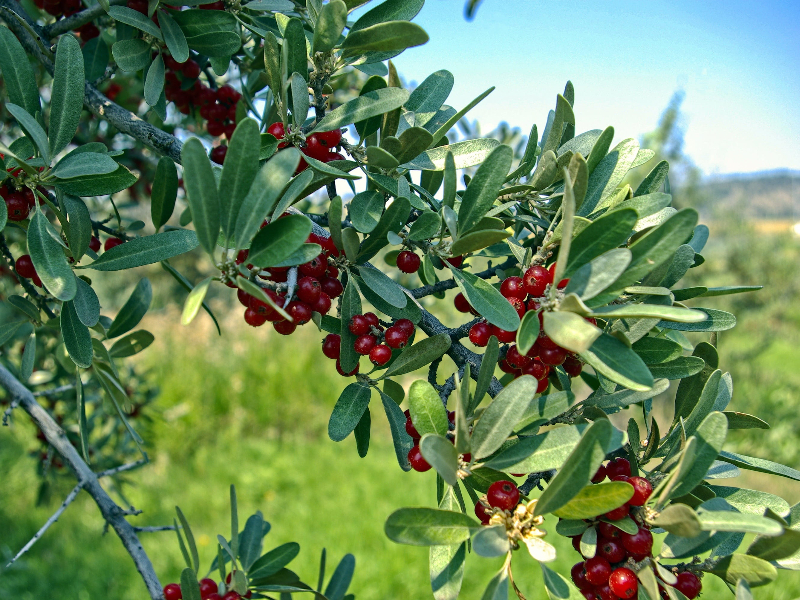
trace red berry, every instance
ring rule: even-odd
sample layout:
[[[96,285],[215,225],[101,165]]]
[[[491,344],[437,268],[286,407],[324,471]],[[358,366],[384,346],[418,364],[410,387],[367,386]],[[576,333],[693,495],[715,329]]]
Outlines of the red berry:
[[[524,301],[517,297],[508,297],[507,300],[514,308],[520,317],[524,315],[527,310],[527,308]]]
[[[348,373],[345,373],[343,370],[339,359],[337,359],[336,364],[337,371],[341,376],[349,377],[355,375],[359,370],[360,365],[357,363],[354,369]]]
[[[424,472],[429,470],[431,466],[423,457],[418,445],[414,445],[408,454],[408,460],[412,469],[419,472]]]
[[[342,135],[341,130],[337,129],[333,129],[335,130],[325,132],[317,133],[316,136],[320,144],[325,146],[330,149],[338,146],[341,141]]]
[[[606,468],[608,477],[611,478],[618,475],[624,475],[630,477],[631,475],[631,468],[630,463],[626,458],[619,457],[609,462]]]
[[[329,334],[324,339],[322,349],[325,356],[331,359],[338,359],[340,355],[341,341],[340,335],[336,334]]]
[[[326,276],[321,278],[320,280],[321,291],[327,294],[332,299],[340,296],[343,292],[343,286],[338,279]]]
[[[319,299],[321,291],[321,285],[317,279],[309,276],[301,278],[297,283],[297,290],[296,292],[299,299],[307,304],[312,305]]]
[[[501,284],[500,291],[503,296],[507,298],[515,297],[524,300],[527,294],[524,288],[523,281],[521,277],[512,276],[505,279]]]
[[[281,139],[285,137],[285,131],[284,126],[282,122],[277,122],[270,125],[267,129],[267,133],[272,134],[276,139]]]
[[[362,355],[366,355],[370,354],[371,350],[376,346],[378,341],[376,337],[370,334],[366,334],[358,337],[354,342],[354,348],[357,353]]]
[[[453,257],[442,259],[447,263],[456,268],[460,268],[463,262],[463,256],[455,256]]]
[[[285,310],[289,313],[296,325],[301,325],[306,323],[311,320],[312,314],[312,310],[310,306],[302,302],[296,301],[291,301]]]
[[[491,326],[483,322],[479,322],[472,326],[469,332],[469,340],[475,345],[479,347],[484,347],[488,344],[491,334]]]
[[[369,356],[370,361],[377,366],[383,366],[391,359],[392,353],[391,349],[387,346],[382,344],[379,344],[370,351]]]
[[[235,103],[239,98],[239,93],[231,86],[226,84],[220,87],[217,91],[217,99],[222,103],[228,104]]]
[[[182,600],[182,595],[180,585],[176,583],[170,583],[163,588],[163,592],[166,600]]]
[[[516,369],[521,369],[532,360],[526,356],[522,356],[519,352],[516,345],[509,347],[506,357],[506,360],[510,365]]]
[[[684,571],[677,574],[677,581],[674,587],[690,600],[696,598],[699,594],[702,588],[702,584],[700,579],[695,574],[688,571]]]
[[[633,554],[649,555],[653,546],[653,534],[647,529],[640,527],[636,534],[628,534],[623,532],[622,537],[622,544],[626,550]]]
[[[547,285],[553,281],[550,274],[543,266],[533,266],[526,271],[523,276],[523,282],[525,291],[532,296],[537,297],[543,296]]]
[[[598,542],[597,550],[600,556],[604,558],[610,563],[617,563],[623,560],[626,554],[625,549],[622,544],[614,540],[601,538]]]
[[[518,373],[517,369],[513,367],[504,359],[500,361],[499,360],[498,364],[501,370],[505,373],[514,374]]]
[[[218,588],[217,584],[213,579],[205,578],[200,581],[200,590],[201,598],[205,600],[212,594],[217,593]]]
[[[598,469],[595,474],[591,479],[592,483],[599,483],[603,481],[606,477],[606,469],[604,465],[601,465]]]
[[[220,121],[214,120],[208,120],[206,127],[207,131],[211,136],[216,137],[220,136],[224,134],[224,125]]]
[[[474,511],[476,515],[483,525],[487,525],[491,518],[492,514],[491,510],[486,508],[484,505],[479,502],[476,502]]]
[[[583,363],[578,359],[572,356],[568,355],[562,365],[566,373],[571,377],[577,377],[581,374]]]
[[[101,243],[99,239],[97,237],[93,236],[90,239],[89,248],[95,252],[99,251],[101,247]]]
[[[14,266],[19,276],[26,278],[33,278],[37,276],[37,274],[31,259],[30,255],[25,254],[18,257]]]
[[[608,579],[611,574],[611,567],[609,562],[604,558],[600,556],[596,556],[588,559],[584,562],[584,568],[586,572],[586,577],[588,581],[594,585],[602,585],[608,582]]]
[[[203,599],[206,600],[222,600],[222,595],[221,597],[218,593],[214,592]]]
[[[454,298],[454,303],[455,307],[459,312],[466,313],[470,313],[473,311],[472,307],[463,294],[459,292]]]
[[[595,592],[591,590],[579,590],[585,599],[586,600],[598,600],[599,598]]]
[[[497,338],[500,343],[511,343],[515,341],[516,337],[516,331],[510,331],[502,330],[498,327],[492,324],[492,334]]]
[[[328,147],[321,144],[315,134],[312,134],[306,137],[306,145],[302,150],[303,153],[317,160],[324,161],[329,153]]]
[[[520,495],[519,490],[513,482],[505,480],[493,482],[489,487],[487,493],[487,500],[490,506],[506,510],[511,510],[517,506]]]
[[[327,268],[327,262],[323,257],[318,256],[310,261],[299,266],[298,271],[304,275],[319,278],[325,275]]]
[[[248,293],[241,289],[237,289],[237,300],[244,306],[248,308],[250,307],[250,303],[253,298]]]
[[[416,440],[420,440],[421,436],[415,427],[411,418],[410,414],[406,414],[406,418],[405,429],[409,436]],[[410,413],[407,409],[404,413]]]
[[[408,319],[398,319],[394,324],[394,326],[399,328],[408,334],[409,337],[414,333],[415,329],[413,322]]]
[[[13,192],[7,196],[6,201],[8,215],[8,219],[12,221],[22,221],[28,217],[30,210],[30,206],[25,196],[17,192]]]
[[[359,336],[368,334],[370,330],[369,322],[364,315],[354,315],[351,319],[348,327],[350,332],[355,335]]]
[[[619,520],[629,515],[629,504],[624,504],[624,505],[609,512],[605,513],[604,517],[610,520],[614,521]]]
[[[414,273],[418,271],[421,261],[420,257],[411,251],[403,251],[398,254],[396,261],[397,266],[403,273]]]
[[[297,325],[294,323],[289,321],[284,320],[272,323],[275,331],[282,335],[291,335],[296,329]]]
[[[234,591],[228,591],[222,598],[222,600],[239,600],[241,599],[241,595]]]
[[[630,599],[637,595],[638,591],[638,581],[634,572],[627,568],[622,567],[614,570],[609,579],[608,584],[614,594],[623,599]]]
[[[252,308],[247,308],[244,314],[244,319],[247,324],[254,327],[258,327],[264,324],[268,320],[266,314],[259,313],[258,311]]]
[[[222,165],[224,162],[225,157],[227,153],[228,147],[227,145],[220,145],[213,148],[210,154],[210,158],[212,162]]]
[[[380,324],[377,315],[371,312],[368,312],[363,315],[367,322],[370,327],[380,328]]]
[[[196,79],[200,76],[201,71],[200,67],[198,63],[192,59],[190,59],[183,63],[181,68],[181,72],[184,77],[188,79]]]
[[[609,587],[608,583],[603,584],[603,585],[595,587],[594,591],[596,596],[599,600],[619,600],[619,597],[614,594]]]
[[[324,315],[328,313],[331,307],[331,300],[329,296],[323,292],[321,292],[319,297],[315,303],[311,304],[312,311],[316,312],[322,315]]]
[[[627,504],[634,506],[643,506],[652,493],[653,489],[652,484],[647,479],[640,477],[630,477],[628,481],[634,488],[634,494]]]
[[[541,348],[539,351],[539,357],[544,364],[552,366],[557,366],[563,363],[566,358],[566,351],[562,348],[552,349],[554,348]]]
[[[602,537],[612,540],[621,540],[622,534],[623,533],[620,529],[613,525],[609,523],[603,522],[598,523],[598,530]]]
[[[539,380],[536,393],[541,393],[545,391],[548,387],[549,385],[549,380],[546,378],[542,378],[544,379]]]
[[[571,577],[576,586],[580,590],[589,590],[593,588],[593,584],[586,579],[586,572],[584,568],[584,562],[578,562],[571,569]],[[580,540],[580,536],[574,536],[579,540]]]
[[[539,381],[546,379],[550,370],[549,366],[545,365],[539,358],[532,359],[522,367],[522,373],[526,375],[532,375]]]
[[[397,349],[402,348],[407,344],[409,337],[403,330],[395,325],[386,329],[384,341],[389,347]]]
[[[104,246],[104,250],[107,251],[114,247],[124,243],[124,240],[114,237],[106,239]]]
[[[574,550],[582,554],[581,552],[580,545],[582,535],[574,535],[576,536],[571,536],[572,544]],[[581,562],[581,567],[583,563]]]

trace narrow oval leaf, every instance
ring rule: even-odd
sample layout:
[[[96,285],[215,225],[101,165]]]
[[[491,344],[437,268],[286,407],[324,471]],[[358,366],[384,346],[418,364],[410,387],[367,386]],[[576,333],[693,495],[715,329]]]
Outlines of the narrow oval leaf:
[[[510,550],[510,543],[504,526],[499,525],[488,527],[484,527],[472,538],[472,548],[477,555],[490,558],[506,555]]]
[[[640,391],[646,391],[653,387],[654,379],[647,367],[638,355],[621,341],[614,337],[604,333],[593,343],[590,349],[580,354],[581,357],[603,376],[630,389]]]
[[[131,26],[152,36],[161,41],[164,41],[159,28],[156,24],[145,15],[137,11],[126,6],[110,6],[107,12],[110,16],[116,20]]]
[[[291,562],[299,553],[300,545],[295,542],[288,542],[277,547],[266,553],[255,561],[251,566],[248,572],[248,576],[252,579],[259,578],[265,578],[275,574]]]
[[[147,67],[149,63],[151,54],[149,45],[144,40],[138,39],[122,40],[115,42],[112,48],[112,55],[119,68],[126,72],[135,72],[143,69]]]
[[[596,340],[602,335],[602,330],[588,322],[583,317],[571,312],[563,312],[545,311],[544,316],[544,331],[555,343],[572,352],[579,353],[588,351]]]
[[[556,516],[566,519],[584,519],[608,512],[623,505],[633,496],[634,491],[632,486],[626,482],[605,482],[587,486],[583,489],[565,505],[554,512]]]
[[[31,115],[41,111],[41,107],[39,95],[39,90],[35,77],[35,70],[31,68],[27,54],[14,34],[7,28],[3,26],[0,30],[0,70],[2,70],[3,82],[7,91],[8,99],[13,103],[22,107]]]
[[[740,554],[733,554],[722,559],[709,571],[733,586],[742,578],[752,587],[764,585],[774,580],[777,576],[777,568],[770,563],[757,557]]]
[[[154,227],[158,230],[169,220],[173,213],[177,197],[178,183],[177,168],[170,157],[163,157],[158,161],[151,192],[151,216]]]
[[[488,456],[497,450],[506,440],[527,409],[536,391],[538,382],[533,376],[525,375],[514,380],[501,391],[483,413],[474,428],[471,439],[472,453],[474,458],[478,459]]]
[[[409,403],[409,412],[412,422],[420,435],[431,434],[446,435],[448,430],[448,419],[445,407],[439,395],[429,382],[422,380],[417,380],[412,383],[408,393]]]
[[[654,518],[649,520],[650,523],[680,537],[692,538],[698,536],[702,531],[699,520],[693,509],[684,504],[671,504],[665,508]]]
[[[300,152],[295,148],[287,148],[274,156],[259,170],[240,208],[236,223],[236,248],[246,248],[250,245],[250,241],[257,232],[272,209],[298,166],[300,158]]]
[[[468,140],[434,148],[420,154],[412,160],[401,166],[414,170],[443,171],[446,165],[447,155],[452,154],[455,169],[462,169],[482,164],[493,151],[500,146],[500,142],[492,138],[477,138],[479,139]]]
[[[34,267],[44,286],[51,294],[60,300],[67,301],[74,298],[77,290],[77,286],[74,275],[67,261],[61,246],[51,235],[48,230],[50,223],[38,207],[29,224],[27,234],[27,242],[29,251]]]
[[[448,263],[449,268],[460,290],[472,306],[477,311],[490,323],[505,331],[516,331],[520,323],[520,318],[517,312],[495,287],[471,273],[454,268]]]
[[[458,472],[458,454],[453,444],[446,438],[440,435],[429,433],[423,435],[419,443],[419,447],[422,454],[425,459],[437,472],[448,485],[453,486],[457,485],[458,481],[457,470]]]
[[[44,161],[48,166],[50,163],[50,157],[49,144],[46,133],[38,121],[23,108],[12,103],[6,103],[6,108],[16,120],[26,135],[36,147]]]
[[[189,325],[197,315],[203,303],[212,280],[212,277],[207,277],[188,294],[184,304],[184,308],[182,313],[181,322],[184,326]]]
[[[76,313],[81,323],[88,327],[93,327],[98,323],[100,315],[100,303],[96,294],[90,285],[80,278],[76,278],[76,283],[77,287],[74,302]]]
[[[478,523],[466,515],[458,512],[428,508],[401,508],[390,515],[387,519],[384,529],[387,537],[398,543],[422,546],[456,544],[470,539],[471,531],[479,527]]]
[[[341,0],[332,0],[327,4],[323,5],[315,26],[312,47],[313,52],[325,52],[333,49],[337,43],[345,27],[347,18],[347,5]]]
[[[334,441],[342,441],[355,429],[368,406],[371,394],[370,388],[360,383],[351,383],[343,390],[338,399],[329,420],[328,429],[329,437]]]
[[[144,92],[145,100],[149,106],[156,106],[161,96],[164,89],[165,65],[160,52],[153,60],[148,69],[145,81]]]
[[[138,330],[116,341],[109,350],[109,355],[113,358],[125,358],[136,354],[142,351],[151,345],[155,338],[152,333],[145,330]]]
[[[60,37],[56,52],[54,78],[52,89],[51,108],[49,126],[50,150],[53,157],[69,144],[77,129],[83,105],[84,87],[85,80],[84,71],[84,60],[78,40],[70,35]]]
[[[357,31],[351,31],[341,46],[344,51],[343,56],[353,56],[370,52],[390,52],[401,51],[407,48],[422,45],[429,41],[429,36],[419,25],[406,21],[391,21],[371,26]]]
[[[158,10],[158,22],[164,37],[164,40],[169,50],[172,57],[176,62],[182,63],[189,59],[189,47],[185,36],[183,32],[169,13],[163,10]]]
[[[602,216],[592,222],[589,226],[576,236],[571,245],[569,261],[564,276],[569,277],[597,257],[625,243],[633,232],[633,228],[639,217],[634,209],[621,209]]]
[[[254,181],[259,169],[260,136],[258,124],[253,119],[245,118],[239,122],[230,141],[224,163],[218,189],[225,191],[220,196],[220,212],[222,233],[228,238],[233,238],[239,213],[246,196]]]
[[[536,514],[544,515],[555,511],[564,506],[589,484],[597,469],[603,460],[612,437],[613,427],[607,419],[600,419],[589,427],[563,466],[552,480],[541,496],[536,506]]]
[[[124,305],[114,319],[106,334],[107,339],[114,338],[126,333],[135,327],[139,323],[146,313],[150,306],[152,299],[152,286],[147,278],[143,278],[137,285]]]
[[[330,112],[320,121],[315,126],[312,132],[321,132],[330,131],[356,122],[365,120],[371,117],[385,114],[402,106],[410,96],[410,91],[392,87],[373,91],[349,101]]]
[[[292,256],[293,253],[302,248],[312,229],[311,221],[303,215],[291,215],[273,222],[260,230],[253,239],[247,261],[258,267],[266,267],[275,266]]]
[[[463,196],[458,215],[458,223],[459,231],[468,231],[481,220],[492,206],[511,166],[513,158],[513,151],[509,146],[501,145],[494,149],[484,160],[471,180]]]
[[[400,285],[390,278],[380,270],[367,266],[362,266],[359,270],[360,277],[368,287],[390,304],[398,308],[404,308],[407,303],[407,297]]]
[[[74,259],[78,262],[88,250],[92,235],[92,227],[91,216],[85,204],[81,199],[68,195],[64,195],[61,199],[62,206],[67,215],[67,222],[65,230],[70,250]]]
[[[81,323],[73,302],[69,301],[63,303],[60,318],[61,331],[65,346],[70,357],[77,366],[83,368],[89,368],[92,364],[93,351],[91,335],[87,326]]]
[[[190,138],[184,145],[181,152],[182,162],[184,173],[184,183],[192,218],[200,245],[205,249],[207,253],[213,256],[216,247],[221,221],[221,212],[217,186],[210,161],[202,144],[197,138]]]
[[[439,334],[423,340],[411,346],[404,349],[398,358],[393,361],[391,365],[381,378],[400,375],[412,372],[429,364],[446,353],[449,349],[451,344],[451,339],[449,335],[445,334]]]
[[[176,229],[155,234],[151,236],[136,238],[107,250],[95,261],[84,268],[102,271],[113,271],[129,269],[162,261],[194,250],[198,245],[198,236],[191,230]]]
[[[352,224],[359,232],[366,233],[373,231],[379,222],[384,210],[385,201],[382,194],[374,190],[357,193],[352,199],[348,206],[348,211]]]

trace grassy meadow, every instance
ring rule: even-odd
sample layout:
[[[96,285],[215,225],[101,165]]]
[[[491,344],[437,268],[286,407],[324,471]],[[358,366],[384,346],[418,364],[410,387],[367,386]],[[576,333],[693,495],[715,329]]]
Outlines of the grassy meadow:
[[[348,551],[356,556],[355,577],[350,589],[361,600],[430,598],[426,549],[394,545],[382,534],[385,517],[401,506],[432,506],[435,502],[435,474],[403,473],[397,466],[381,404],[373,404],[371,449],[365,459],[358,458],[352,436],[338,445],[327,438],[327,418],[345,382],[319,348],[320,335],[311,324],[287,339],[266,328],[255,331],[242,323],[239,306],[217,302],[224,335],[220,339],[203,312],[189,329],[180,327],[176,306],[151,311],[142,325],[157,334],[156,343],[137,358],[139,366],[161,390],[148,422],[138,424],[152,463],[126,477],[121,490],[129,503],[145,512],[129,521],[142,526],[171,524],[178,504],[191,522],[206,568],[215,554],[217,533],[229,535],[228,485],[237,485],[241,521],[258,509],[273,526],[265,541],[266,550],[288,541],[299,541],[303,550],[290,567],[311,584],[316,582],[320,550],[327,547],[329,572]],[[712,236],[723,235],[705,251],[706,263],[696,276],[713,285],[766,284],[772,287],[756,294],[712,299],[702,305],[735,310],[739,316],[738,327],[720,335],[721,368],[733,371],[735,387],[732,409],[759,414],[773,429],[732,432],[730,448],[799,466],[797,406],[800,390],[800,310],[796,301],[799,288],[800,241],[795,237],[760,234],[739,224],[712,227]],[[103,534],[103,523],[90,498],[84,494],[14,567],[0,570],[0,599],[131,600],[147,597],[144,587],[115,534]],[[27,454],[35,447],[33,426],[18,412],[12,427],[0,429],[0,559],[12,556],[57,508],[58,501],[36,508],[35,461]],[[183,563],[175,534],[141,533],[141,539],[163,583],[177,580]],[[479,599],[486,583],[503,561],[469,556],[462,598]],[[792,504],[800,501],[800,482],[746,473],[736,483],[781,494]],[[515,558],[515,579],[530,600],[544,597],[538,566],[522,551]],[[800,597],[800,573],[781,572],[777,584],[754,591],[757,600],[790,600]],[[555,568],[565,575],[577,558],[568,540],[556,539],[560,554]],[[716,578],[707,576],[704,598],[733,598]],[[65,496],[73,484],[66,478],[56,498]],[[448,375],[448,358],[439,373]]]

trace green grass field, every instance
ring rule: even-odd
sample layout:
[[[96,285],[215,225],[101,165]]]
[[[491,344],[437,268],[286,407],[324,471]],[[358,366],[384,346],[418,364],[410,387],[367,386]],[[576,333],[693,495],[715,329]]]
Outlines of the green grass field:
[[[398,507],[435,505],[434,474],[403,473],[396,465],[386,421],[379,403],[372,417],[372,444],[367,458],[358,458],[352,437],[338,444],[327,439],[327,417],[345,383],[318,348],[320,336],[311,325],[287,339],[266,328],[255,331],[242,325],[238,307],[224,320],[225,336],[218,339],[205,314],[190,328],[181,328],[176,310],[148,316],[142,325],[157,333],[157,343],[140,356],[139,364],[163,391],[151,412],[152,422],[139,424],[153,463],[129,475],[122,490],[129,502],[145,513],[129,520],[136,525],[170,525],[179,504],[194,528],[204,565],[208,566],[216,550],[215,535],[229,533],[228,486],[237,486],[241,521],[258,509],[272,525],[265,548],[297,540],[303,549],[291,567],[312,584],[316,582],[319,552],[327,547],[330,569],[348,551],[356,555],[356,571],[351,590],[360,599],[430,599],[426,549],[394,545],[383,534],[384,519]],[[706,256],[714,285],[772,283],[776,291],[714,300],[706,305],[735,309],[740,316],[738,328],[721,336],[721,367],[733,371],[735,386],[733,409],[756,413],[773,425],[772,430],[733,432],[731,448],[798,466],[796,401],[800,390],[798,338],[800,320],[790,298],[799,285],[793,270],[800,256],[797,242],[781,246],[769,268],[761,269],[726,245],[738,263],[712,249]],[[103,523],[89,496],[78,499],[24,558],[8,571],[0,567],[0,599],[136,600],[147,596],[143,585],[115,534],[103,535]],[[0,429],[0,559],[12,556],[57,508],[58,502],[35,508],[37,482],[34,459],[27,455],[35,447],[33,427],[19,411],[11,428]],[[183,564],[175,534],[169,532],[142,534],[142,540],[163,582],[177,580]],[[462,598],[479,599],[485,585],[503,561],[469,556]],[[515,555],[515,577],[529,600],[544,598],[538,567],[526,552]],[[747,473],[735,483],[780,494],[791,503],[800,502],[800,483]],[[775,585],[755,590],[757,600],[791,600],[800,597],[800,574],[783,571]],[[565,575],[577,558],[568,541],[551,535],[560,551],[555,568]],[[707,576],[703,598],[733,598],[716,578]],[[53,498],[63,497],[73,485],[67,477]]]

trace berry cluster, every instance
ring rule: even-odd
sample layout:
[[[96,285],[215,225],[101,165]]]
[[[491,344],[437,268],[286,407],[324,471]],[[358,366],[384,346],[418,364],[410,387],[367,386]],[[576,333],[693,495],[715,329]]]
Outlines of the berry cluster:
[[[629,483],[634,489],[633,495],[627,503],[602,515],[603,521],[591,522],[597,531],[597,543],[594,555],[573,566],[571,573],[574,582],[587,600],[613,600],[635,598],[638,592],[638,579],[632,567],[637,563],[652,557],[653,536],[646,522],[639,518],[638,511],[631,512],[632,507],[642,507],[653,492],[652,484],[645,478],[631,475],[631,466],[627,459],[617,458],[600,467],[592,479],[592,483],[599,483],[607,479]],[[678,574],[677,582],[672,586],[692,600],[700,593],[701,587],[700,581],[695,574],[685,571]],[[612,523],[631,516],[639,529],[634,533],[627,533]],[[572,537],[573,547],[580,553],[581,534]],[[660,585],[662,598],[668,598],[663,581]]]
[[[203,600],[239,600],[243,598],[248,599],[252,597],[252,593],[249,589],[244,595],[232,590],[224,591],[231,582],[231,574],[227,574],[225,585],[218,585],[217,582],[209,578],[201,579],[199,583],[200,591],[200,598]],[[163,589],[165,600],[183,600],[182,592],[179,583],[168,583]],[[222,588],[222,594],[219,593]]]
[[[312,134],[306,137],[304,145],[299,148],[302,154],[325,163],[334,160],[345,160],[345,157],[336,150],[341,145],[342,134],[340,130],[336,129],[331,131]],[[277,122],[272,124],[268,127],[267,132],[279,140],[285,139],[287,133],[282,122]],[[309,166],[302,157],[295,173],[296,174],[305,170]],[[288,147],[289,142],[281,142],[278,146],[279,150]]]
[[[355,315],[351,318],[348,328],[353,335],[357,336],[353,344],[354,349],[358,355],[366,355],[375,366],[382,366],[389,362],[392,356],[392,349],[399,349],[405,347],[415,330],[414,324],[409,319],[399,319],[385,330],[374,313],[368,312],[364,314]],[[340,364],[341,338],[338,334],[329,334],[323,341],[323,354],[327,357],[336,361],[337,371],[344,376],[351,376],[359,372],[359,365],[350,373],[345,373]]]
[[[0,195],[6,203],[8,218],[11,221],[21,221],[27,219],[31,210],[35,205],[35,196],[32,190],[26,187],[17,190],[12,186],[7,183],[0,186]]]
[[[404,413],[406,417],[405,430],[414,442],[414,445],[408,453],[407,458],[412,469],[418,472],[424,472],[430,470],[431,466],[424,458],[419,447],[419,443],[421,436],[414,425],[410,415],[410,411],[406,410]],[[448,415],[449,429],[454,429],[455,423],[455,412],[448,410]],[[459,455],[459,461],[465,463],[471,462],[471,454],[467,453]],[[448,438],[453,444],[455,440],[453,434],[448,434]]]
[[[540,334],[533,347],[525,354],[520,353],[516,345],[510,346],[498,363],[502,371],[518,377],[522,375],[533,375],[539,382],[537,393],[545,391],[548,386],[548,376],[555,367],[561,366],[569,376],[576,377],[580,375],[583,365],[580,359],[551,340],[542,329],[543,313],[539,312]],[[552,284],[555,264],[548,270],[541,266],[534,266],[528,269],[522,277],[513,276],[507,278],[501,283],[500,292],[515,309],[521,318],[527,311],[536,311],[540,309],[543,298]],[[494,325],[482,321],[472,326],[469,333],[469,340],[478,347],[486,347],[492,334],[502,343],[512,343],[516,340],[517,332],[503,330]],[[478,314],[460,292],[454,299],[455,308],[462,313]],[[567,285],[568,280],[562,280],[557,287],[562,288]],[[590,323],[597,324],[593,318],[587,318]]]
[[[295,331],[298,325],[302,325],[311,320],[313,311],[325,316],[329,312],[332,300],[343,293],[343,287],[338,278],[339,271],[335,265],[329,264],[328,256],[339,256],[339,252],[330,239],[312,233],[306,242],[318,244],[322,247],[322,253],[298,267],[299,279],[292,296],[287,303],[286,292],[280,293],[272,289],[264,289],[265,294],[291,317],[292,321],[287,320],[269,304],[239,289],[236,296],[245,308],[244,319],[250,326],[259,327],[270,321],[277,332],[283,335],[290,335]],[[289,267],[273,267],[261,275],[266,280],[276,284],[286,283],[288,275]],[[246,263],[248,251],[242,250],[236,258],[237,265]],[[231,288],[236,286],[230,282]]]

